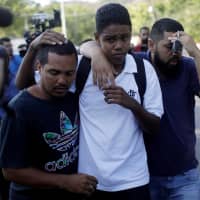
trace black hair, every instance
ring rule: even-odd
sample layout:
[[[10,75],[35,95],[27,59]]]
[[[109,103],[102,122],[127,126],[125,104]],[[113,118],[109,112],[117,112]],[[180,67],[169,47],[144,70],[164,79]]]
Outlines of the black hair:
[[[59,55],[70,55],[75,54],[76,60],[76,61],[78,60],[77,53],[76,49],[73,43],[69,40],[68,40],[61,45],[59,44],[54,45],[50,45],[46,44],[41,46],[37,53],[36,59],[38,59],[42,65],[44,65],[48,63],[48,54],[49,52],[58,54]]]
[[[110,4],[106,4],[99,8],[96,13],[96,30],[99,34],[100,33],[108,26],[114,24],[122,25],[126,25],[130,26],[130,31],[132,28],[132,26],[130,18],[128,11],[125,7],[120,4],[114,3],[108,3]]]
[[[8,37],[4,37],[0,38],[0,44],[3,44],[5,42],[10,42],[12,40]]]
[[[173,19],[167,18],[163,18],[161,19],[157,21],[156,21],[152,27],[150,34],[150,38],[155,41],[159,41],[159,40],[163,39],[164,33],[165,32],[171,32],[184,31],[184,29],[182,25],[177,21]]]
[[[151,31],[150,30],[148,26],[143,26],[140,28],[140,32],[143,30]]]

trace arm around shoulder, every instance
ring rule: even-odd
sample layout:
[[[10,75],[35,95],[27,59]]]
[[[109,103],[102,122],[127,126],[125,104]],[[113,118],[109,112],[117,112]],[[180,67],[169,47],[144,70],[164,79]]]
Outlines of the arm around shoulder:
[[[18,89],[22,89],[34,84],[35,84],[34,75],[34,68],[33,64],[36,52],[36,48],[35,50],[32,46],[30,46],[20,65],[19,69],[16,76],[16,85]]]
[[[90,58],[91,60],[91,66],[93,73],[93,80],[94,84],[99,86],[99,88],[101,88],[107,84],[108,84],[108,80],[113,84],[115,83],[113,73],[113,68],[112,64],[108,61],[101,49],[99,45],[98,45],[96,41],[88,41],[90,42],[83,43],[80,47],[80,53],[86,57]]]

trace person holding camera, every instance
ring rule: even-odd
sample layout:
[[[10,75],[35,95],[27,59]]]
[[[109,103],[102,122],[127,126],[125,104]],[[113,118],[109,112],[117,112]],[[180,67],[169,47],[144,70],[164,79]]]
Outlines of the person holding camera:
[[[146,146],[148,158],[148,164],[150,172],[150,184],[151,200],[200,200],[200,176],[198,167],[198,162],[195,156],[195,128],[194,113],[195,95],[200,96],[200,52],[191,36],[184,32],[183,26],[176,20],[168,18],[162,18],[154,23],[150,34],[149,43],[149,52],[141,52],[136,54],[151,61],[158,75],[163,96],[164,114],[161,119],[160,130],[158,134],[151,138],[146,138]],[[96,74],[104,73],[104,78],[114,81],[111,64],[107,61],[101,50],[95,42],[90,42],[82,45],[80,49],[81,53],[91,57],[98,70]],[[191,57],[186,57],[182,56],[182,47],[186,49]]]

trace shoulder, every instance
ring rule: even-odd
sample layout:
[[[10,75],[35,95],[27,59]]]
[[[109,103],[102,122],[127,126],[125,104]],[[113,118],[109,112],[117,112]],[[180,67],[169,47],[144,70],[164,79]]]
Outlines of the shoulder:
[[[186,56],[182,56],[181,58],[184,63],[193,63],[194,61],[195,60],[191,57]]]
[[[181,61],[181,69],[183,73],[184,74],[188,74],[186,75],[192,74],[192,76],[197,73],[196,69],[196,65],[194,59],[190,57],[188,57],[182,56]]]
[[[181,59],[181,65],[189,69],[190,68],[196,67],[195,66],[195,62],[193,58],[189,57],[182,56]]]
[[[19,92],[16,96],[11,99],[8,105],[8,109],[14,110],[16,111],[24,109],[26,107],[28,107],[32,105],[30,99],[31,99],[27,91],[28,90],[23,90]]]
[[[82,65],[86,64],[90,64],[91,60],[91,59],[86,57],[82,55],[78,55],[78,64],[77,69],[81,63]]]
[[[155,72],[154,66],[150,63],[150,61],[144,58],[143,57],[144,67],[145,65],[146,74],[148,74],[148,72]]]
[[[130,59],[134,59],[135,61],[135,65],[136,63],[140,63],[141,62],[136,62],[136,59],[142,61],[144,66],[146,77],[152,76],[152,72],[155,76],[156,75],[155,70],[153,66],[147,58],[148,57],[147,53],[143,52],[139,53],[136,53],[126,56]],[[137,68],[139,67],[138,65]],[[129,58],[131,57],[133,58]]]

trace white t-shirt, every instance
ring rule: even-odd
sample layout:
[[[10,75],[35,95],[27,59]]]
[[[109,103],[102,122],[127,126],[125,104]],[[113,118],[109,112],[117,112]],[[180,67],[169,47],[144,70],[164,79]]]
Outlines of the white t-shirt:
[[[147,164],[147,160],[145,148],[143,140],[143,135],[136,119],[132,111],[117,104],[107,104],[104,100],[103,91],[93,84],[92,71],[91,71],[84,88],[80,96],[79,104],[80,110],[80,137],[79,166],[78,168],[79,172],[95,176],[98,181],[97,189],[107,191],[118,191],[133,188],[147,184],[149,181],[149,174]],[[158,116],[163,114],[162,98],[161,91],[158,79],[153,67],[148,61],[144,61],[147,81],[146,89],[143,103],[146,110]],[[134,77],[133,72],[137,72],[137,69],[135,61],[131,55],[127,55],[124,70],[115,78],[116,85],[123,87],[126,92],[139,102],[140,102],[140,98],[137,85]]]

